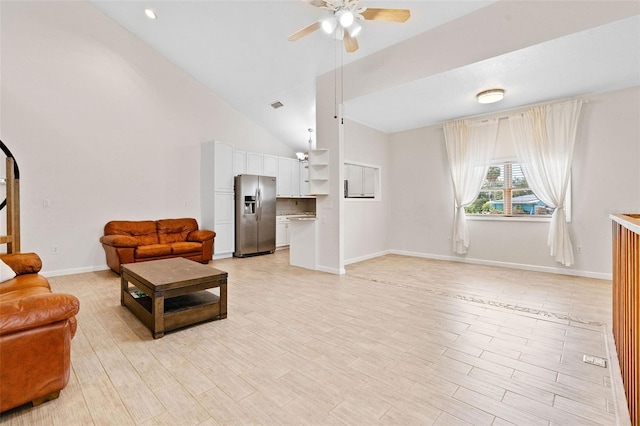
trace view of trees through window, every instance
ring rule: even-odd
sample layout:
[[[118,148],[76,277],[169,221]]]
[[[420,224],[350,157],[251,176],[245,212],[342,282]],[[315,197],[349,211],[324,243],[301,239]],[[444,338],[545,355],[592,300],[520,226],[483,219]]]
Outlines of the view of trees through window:
[[[507,162],[492,165],[488,171],[478,196],[473,203],[465,208],[466,214],[490,214],[510,216],[523,216],[528,215],[547,216],[552,214],[554,209],[541,202],[530,188],[518,163]]]

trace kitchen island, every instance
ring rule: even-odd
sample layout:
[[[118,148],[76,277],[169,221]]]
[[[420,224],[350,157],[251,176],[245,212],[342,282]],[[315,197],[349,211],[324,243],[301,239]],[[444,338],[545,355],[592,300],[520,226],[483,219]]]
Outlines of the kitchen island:
[[[289,220],[289,239],[290,265],[297,266],[313,270],[316,270],[316,251],[317,235],[316,217],[301,217],[291,217]]]

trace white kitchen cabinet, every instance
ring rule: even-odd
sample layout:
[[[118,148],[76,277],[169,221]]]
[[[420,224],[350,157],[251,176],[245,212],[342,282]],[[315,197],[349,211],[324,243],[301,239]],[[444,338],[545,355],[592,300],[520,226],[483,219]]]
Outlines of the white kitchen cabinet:
[[[234,250],[234,229],[233,176],[234,151],[232,145],[220,142],[208,142],[201,145],[201,228],[215,231],[214,254],[217,258],[230,257]]]
[[[247,152],[246,159],[246,173],[253,175],[263,175],[263,154],[260,154],[251,152]]]
[[[215,176],[214,180],[215,186],[214,185],[215,191],[233,191],[234,182],[233,181],[233,146],[229,144],[220,142],[215,142],[215,153],[214,170]]]
[[[278,177],[278,157],[276,156],[264,154],[263,157],[263,175],[267,176]]]
[[[276,247],[284,247],[289,245],[289,220],[285,216],[281,217],[276,217]]]
[[[308,161],[303,161],[299,163],[300,173],[300,195],[305,196],[310,195],[309,182],[309,170]]]
[[[292,196],[292,163],[293,159],[288,158],[284,157],[278,157],[278,161],[277,188],[277,196],[284,197],[288,197]]]
[[[215,229],[216,235],[214,244],[215,255],[228,255],[234,252],[234,193],[216,192],[215,197]]]
[[[347,180],[348,198],[375,198],[376,190],[377,168],[355,164],[346,163],[345,166],[345,179]]]
[[[246,174],[247,160],[247,152],[243,151],[234,150],[233,155],[233,175],[236,176],[242,174]]]
[[[301,191],[300,180],[300,162],[296,159],[291,159],[291,178],[292,192],[292,196],[296,197],[302,195]]]
[[[363,195],[363,175],[362,166],[358,165],[350,164],[346,164],[346,168],[345,173],[348,184],[347,186],[348,190],[348,197],[352,197],[355,196],[359,197]]]
[[[376,173],[376,169],[369,167],[363,167],[363,193],[365,197],[374,197],[375,195]]]

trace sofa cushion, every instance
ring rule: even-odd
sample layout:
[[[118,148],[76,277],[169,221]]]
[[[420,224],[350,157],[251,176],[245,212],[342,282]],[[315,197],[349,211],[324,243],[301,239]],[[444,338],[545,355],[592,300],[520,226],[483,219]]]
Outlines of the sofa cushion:
[[[153,257],[166,256],[171,254],[171,246],[167,244],[152,244],[139,246],[135,249],[135,258],[138,259],[149,258]]]
[[[186,241],[189,233],[198,229],[198,225],[196,220],[192,218],[184,218],[180,219],[165,219],[156,221],[159,240],[160,243],[170,243]]]
[[[177,255],[189,253],[196,253],[202,251],[202,243],[194,242],[177,242],[170,244],[171,248],[171,253]]]
[[[0,335],[27,329],[31,329],[54,322],[66,320],[77,314],[79,310],[79,300],[71,295],[60,293],[52,293],[47,289],[40,287],[32,287],[13,291],[0,295]]]
[[[122,235],[134,237],[138,241],[140,245],[158,244],[159,242],[157,232],[156,223],[153,221],[110,221],[105,226],[104,231],[104,235]]]
[[[0,296],[5,293],[14,291],[15,290],[33,287],[40,287],[50,291],[50,287],[49,283],[45,277],[38,274],[27,274],[25,275],[19,275],[7,281],[0,283]]]

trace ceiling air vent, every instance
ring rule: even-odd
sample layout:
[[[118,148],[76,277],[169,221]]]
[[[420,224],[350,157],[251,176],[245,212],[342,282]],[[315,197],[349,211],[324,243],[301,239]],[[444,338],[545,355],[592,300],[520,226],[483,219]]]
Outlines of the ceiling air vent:
[[[276,109],[280,108],[284,106],[280,101],[276,101],[272,103],[271,102],[270,106],[275,109]]]

